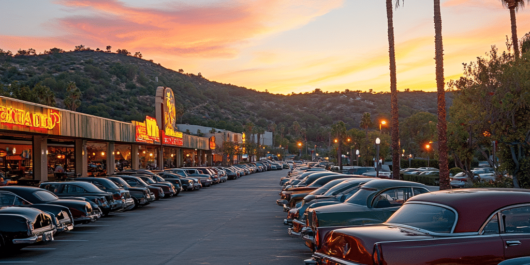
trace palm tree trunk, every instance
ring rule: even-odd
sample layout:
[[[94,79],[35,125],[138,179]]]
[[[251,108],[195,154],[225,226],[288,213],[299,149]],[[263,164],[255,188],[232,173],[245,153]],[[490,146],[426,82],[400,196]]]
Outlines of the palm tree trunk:
[[[445,89],[443,55],[444,56],[442,32],[442,24],[440,0],[434,0],[434,18],[435,30],[436,76],[438,96],[438,139],[439,161],[439,181],[441,190],[450,189],[450,185],[448,163],[447,130],[446,117]]]
[[[393,178],[399,179],[400,166],[399,163],[399,119],[397,93],[397,76],[395,52],[394,30],[393,23],[393,0],[387,0],[386,3],[387,10],[388,30],[389,51],[390,63],[391,102],[392,116],[391,123],[392,129],[391,133],[392,143],[392,164]]]
[[[517,33],[517,29],[516,16],[515,7],[510,7],[511,25],[512,35],[512,39],[515,56],[517,58],[519,58],[519,50]]]

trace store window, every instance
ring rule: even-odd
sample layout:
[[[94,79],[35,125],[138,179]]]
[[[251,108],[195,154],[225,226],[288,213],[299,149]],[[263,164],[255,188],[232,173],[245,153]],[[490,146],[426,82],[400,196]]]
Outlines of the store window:
[[[47,156],[47,160],[48,180],[53,181],[65,180],[68,178],[75,178],[75,152],[74,145],[51,143],[50,141],[46,152]]]
[[[150,170],[159,169],[159,166],[157,161],[158,155],[159,147],[154,146],[150,146],[140,145],[139,148],[139,168],[142,169],[146,169]]]
[[[127,145],[115,144],[115,160],[116,170],[119,171],[128,170],[132,169],[131,145]]]
[[[196,163],[197,160],[196,153],[194,150],[189,150],[184,149],[183,152],[183,163],[184,167],[189,167],[198,165]]]
[[[87,142],[87,152],[88,176],[105,176],[107,171],[106,163],[107,155],[107,143],[93,142]]]
[[[8,140],[0,140],[0,177],[4,177],[6,181],[16,181],[33,180],[33,154],[32,141]]]
[[[163,156],[164,164],[164,169],[172,168],[176,168],[177,166],[177,155],[178,149],[176,148],[164,147],[164,158]]]

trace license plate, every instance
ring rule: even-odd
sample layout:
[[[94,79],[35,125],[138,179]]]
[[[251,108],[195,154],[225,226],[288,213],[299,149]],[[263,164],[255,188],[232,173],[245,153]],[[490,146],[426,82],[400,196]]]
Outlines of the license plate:
[[[53,236],[53,232],[51,231],[43,233],[42,238],[43,242],[49,242],[54,240]]]

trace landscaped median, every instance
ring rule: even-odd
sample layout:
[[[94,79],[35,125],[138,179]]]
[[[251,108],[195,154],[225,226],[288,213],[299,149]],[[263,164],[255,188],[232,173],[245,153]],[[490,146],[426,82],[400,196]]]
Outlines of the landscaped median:
[[[439,174],[434,174],[436,175],[402,175],[402,179],[407,181],[411,181],[420,183],[431,186],[438,186],[439,184]]]

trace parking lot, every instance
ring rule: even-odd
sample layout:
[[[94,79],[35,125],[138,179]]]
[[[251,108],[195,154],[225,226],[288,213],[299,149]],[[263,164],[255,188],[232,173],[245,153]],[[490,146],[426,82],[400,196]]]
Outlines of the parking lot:
[[[286,175],[286,170],[254,174],[197,191],[181,193],[177,198],[162,199],[136,211],[120,213],[112,213],[110,217],[105,217],[92,224],[75,226],[74,231],[57,235],[54,242],[24,248],[18,253],[0,260],[0,264],[28,264],[32,263],[49,264],[229,264],[298,264],[311,255],[307,248],[296,238],[289,237],[283,224],[285,213],[274,203],[278,196],[278,183],[280,178]]]

